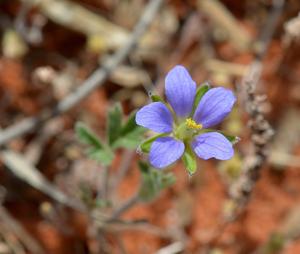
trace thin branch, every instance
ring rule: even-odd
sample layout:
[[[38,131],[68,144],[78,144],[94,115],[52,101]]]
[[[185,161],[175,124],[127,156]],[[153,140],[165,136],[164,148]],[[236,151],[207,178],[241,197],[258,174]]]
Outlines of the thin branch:
[[[30,252],[31,253],[36,254],[40,254],[45,253],[45,252],[35,239],[31,236],[25,230],[19,222],[13,218],[5,208],[1,205],[0,208],[0,220],[4,222],[18,237],[24,244]]]
[[[79,32],[87,36],[98,36],[104,44],[107,49],[115,49],[121,47],[123,42],[126,41],[129,36],[129,31],[124,28],[120,27],[109,21],[103,17],[91,11],[79,4],[73,1],[59,0],[60,1],[46,0],[22,0],[21,2],[25,4],[31,8],[38,8],[41,13],[49,19],[56,23],[60,25]]]
[[[107,200],[108,196],[109,188],[109,179],[110,169],[109,167],[105,167],[103,168],[102,183],[102,188],[100,192],[101,192],[101,198],[105,200]]]
[[[217,0],[197,0],[199,10],[205,13],[209,19],[213,22],[215,26],[227,32],[230,41],[237,49],[244,50],[248,49],[252,41],[250,36],[248,32],[242,27],[240,25],[232,14],[225,6],[221,1]]]
[[[218,227],[214,235],[205,248],[205,253],[209,253],[211,249],[217,242],[220,238],[229,224],[239,218],[250,198],[253,189],[260,175],[262,167],[267,158],[267,147],[273,135],[273,130],[264,116],[262,109],[260,96],[256,94],[256,88],[261,76],[263,67],[262,60],[265,55],[274,32],[279,18],[283,10],[284,0],[273,0],[273,7],[259,38],[258,43],[259,47],[257,48],[256,57],[250,66],[249,71],[242,80],[241,88],[245,89],[246,95],[246,105],[250,118],[249,123],[251,131],[251,140],[254,146],[254,154],[247,156],[243,165],[241,177],[233,185],[230,190],[230,196],[236,205],[237,208],[230,218],[226,218]]]
[[[158,11],[163,1],[161,0],[151,0],[147,5],[144,12],[130,37],[124,46],[113,55],[108,61],[104,63],[102,67],[95,70],[76,90],[61,101],[58,104],[54,109],[43,111],[39,116],[27,118],[16,124],[3,130],[0,134],[0,146],[15,138],[25,134],[34,130],[45,121],[68,111],[80,102],[98,87],[102,86],[109,76],[112,71],[120,64],[137,45],[140,39],[149,26],[155,15]]]
[[[173,243],[172,243],[169,245],[162,248],[155,253],[158,254],[171,254],[182,253],[180,252],[184,251],[184,244],[182,242],[178,241]]]
[[[117,219],[125,212],[129,209],[135,205],[139,202],[139,197],[138,193],[136,194],[135,194],[131,197],[122,205],[116,210],[114,212],[107,222],[108,223]]]
[[[285,0],[273,0],[272,3],[272,9],[269,16],[267,21],[258,41],[259,48],[258,46],[257,49],[256,59],[261,60],[265,55],[269,46],[269,44],[275,32],[278,22],[279,19],[282,14],[283,9],[285,2]]]
[[[167,229],[163,229],[157,226],[151,224],[147,222],[138,222],[130,223],[122,221],[119,223],[113,223],[105,224],[104,227],[107,232],[111,232],[136,231],[140,231],[158,236],[165,239],[170,239],[178,241],[180,240],[174,232],[174,231]]]
[[[135,155],[135,151],[129,150],[125,150],[123,153],[122,158],[120,163],[120,167],[118,168],[117,173],[112,180],[112,183],[110,184],[110,188],[112,191],[116,191],[117,188],[120,183],[125,176],[129,169],[134,155]]]
[[[63,119],[59,118],[48,121],[43,127],[32,141],[27,145],[26,150],[25,150],[23,155],[28,161],[30,163],[33,165],[37,165],[41,157],[44,150],[44,148],[48,141],[49,140],[54,136],[58,134],[63,128]]]
[[[121,234],[117,232],[114,235],[115,238],[119,247],[119,250],[120,254],[127,254],[127,252],[122,238],[122,234]]]
[[[254,148],[254,154],[247,156],[242,170],[242,174],[238,181],[233,185],[230,191],[231,196],[237,205],[238,208],[243,208],[249,200],[253,188],[259,177],[260,177],[261,169],[267,158],[267,147],[274,133],[273,130],[268,122],[265,118],[261,103],[261,96],[256,94],[256,86],[261,76],[263,67],[262,60],[265,55],[272,37],[275,31],[278,19],[281,15],[284,3],[284,0],[273,0],[273,9],[269,17],[258,41],[258,45],[260,45],[256,54],[256,58],[251,65],[249,72],[242,81],[242,88],[245,89],[246,95],[246,107],[250,117],[249,124],[251,132],[251,138]]]
[[[76,210],[80,211],[85,212],[85,209],[81,203],[73,199],[65,194],[61,191],[54,185],[50,182],[31,164],[21,154],[14,152],[10,150],[4,150],[0,152],[0,157],[3,162],[12,173],[16,176],[35,188],[59,202]]]

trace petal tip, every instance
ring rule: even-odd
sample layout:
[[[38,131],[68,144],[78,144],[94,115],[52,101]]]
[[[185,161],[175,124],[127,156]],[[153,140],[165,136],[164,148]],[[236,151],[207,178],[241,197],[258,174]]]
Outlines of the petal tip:
[[[209,132],[200,135],[195,138],[192,144],[193,149],[197,156],[205,160],[209,160],[207,159],[214,158],[220,160],[228,160],[232,158],[234,154],[234,150],[232,145],[230,141],[228,141],[226,137],[225,137],[221,134],[217,132]]]
[[[193,117],[197,123],[201,123],[205,128],[209,128],[218,124],[230,113],[235,102],[236,102],[236,98],[232,90],[222,87],[216,87],[218,88],[213,88],[208,91],[202,98],[199,103],[196,109]]]
[[[180,117],[185,117],[190,114],[193,104],[196,93],[196,84],[193,80],[188,71],[183,65],[177,65],[171,69],[166,76],[165,81],[165,91],[167,100],[170,104],[176,113]]]
[[[173,118],[170,111],[169,110],[162,102],[153,102],[143,107],[139,110],[137,111],[135,119],[136,123],[141,126],[152,130],[155,132],[162,133],[167,133],[172,131],[172,128]]]
[[[169,137],[161,137],[154,141],[152,145],[150,150],[149,157],[150,164],[154,167],[158,169],[162,169],[169,166],[178,160],[182,155],[184,151],[185,147],[183,142],[173,139],[175,138]]]

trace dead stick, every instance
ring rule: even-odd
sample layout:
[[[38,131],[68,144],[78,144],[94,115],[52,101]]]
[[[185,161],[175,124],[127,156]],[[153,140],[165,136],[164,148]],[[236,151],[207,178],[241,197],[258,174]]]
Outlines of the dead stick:
[[[217,230],[209,243],[205,246],[204,253],[210,253],[211,248],[215,246],[229,224],[239,218],[243,212],[246,205],[249,201],[254,186],[259,178],[261,171],[261,169],[267,157],[266,152],[267,146],[273,134],[273,130],[264,116],[260,106],[260,101],[255,92],[256,86],[261,76],[262,70],[263,69],[262,60],[267,50],[283,8],[284,0],[273,0],[273,9],[269,16],[258,40],[258,46],[255,59],[250,66],[249,71],[242,81],[242,88],[245,89],[246,97],[246,106],[250,117],[251,139],[255,149],[254,154],[247,157],[242,170],[242,175],[232,187],[230,190],[230,196],[236,204],[237,209],[233,215],[220,223]]]
[[[45,121],[68,111],[84,99],[97,88],[104,84],[110,74],[128,55],[136,46],[138,42],[149,26],[155,15],[158,11],[163,1],[161,0],[151,0],[145,8],[145,10],[140,19],[129,39],[124,46],[113,55],[102,67],[97,69],[72,93],[60,102],[58,104],[54,109],[46,110],[37,116],[27,118],[16,124],[3,130],[0,134],[0,146],[15,138],[25,134],[34,130]]]
[[[262,60],[268,48],[271,39],[273,35],[279,18],[282,12],[284,0],[273,0],[273,10],[269,17],[258,41],[259,48],[256,54],[256,58],[251,65],[249,72],[242,81],[242,87],[245,91],[246,97],[246,107],[250,117],[249,123],[251,131],[251,140],[254,147],[254,154],[247,156],[242,169],[242,174],[238,181],[233,185],[230,191],[231,196],[241,210],[248,203],[252,190],[260,175],[261,169],[267,158],[267,147],[273,135],[273,130],[264,116],[261,105],[260,96],[256,94],[256,87],[261,75],[263,67]]]
[[[45,252],[35,239],[26,231],[25,230],[19,222],[13,218],[5,208],[1,205],[0,206],[0,220],[2,220],[19,238],[24,244],[31,253],[36,254],[41,254],[45,253]]]

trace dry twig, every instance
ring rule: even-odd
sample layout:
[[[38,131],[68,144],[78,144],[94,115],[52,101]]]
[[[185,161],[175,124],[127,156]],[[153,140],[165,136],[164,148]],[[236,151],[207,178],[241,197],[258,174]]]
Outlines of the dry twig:
[[[243,207],[247,203],[253,188],[260,175],[260,171],[266,159],[267,155],[267,145],[269,144],[270,140],[273,135],[273,131],[267,120],[265,118],[261,109],[261,103],[259,99],[259,96],[255,94],[256,85],[259,79],[262,68],[261,62],[256,61],[251,65],[251,70],[247,76],[243,79],[242,85],[245,90],[246,94],[246,106],[250,117],[249,124],[251,131],[251,140],[254,147],[254,154],[249,155],[245,158],[242,170],[242,174],[238,181],[234,183],[230,191],[230,195],[238,206],[239,207]]]
[[[43,175],[20,154],[9,150],[4,150],[0,152],[0,156],[4,163],[12,172],[15,175],[35,188],[57,201],[61,203],[77,210],[84,211],[84,208],[81,203],[77,202],[78,201],[72,199],[66,195],[46,179]]]
[[[180,253],[184,250],[184,246],[183,243],[178,241],[179,242],[175,242],[167,246],[162,248],[155,253],[157,254],[173,254]]]
[[[228,34],[229,39],[233,45],[235,45],[237,49],[244,50],[249,47],[252,40],[249,34],[239,25],[237,21],[231,13],[226,8],[220,1],[216,0],[198,0],[199,9],[206,13],[208,17],[212,20],[215,25],[223,30],[225,30]]]
[[[205,252],[209,252],[219,239],[229,224],[231,222],[236,220],[240,216],[249,200],[254,186],[259,178],[263,164],[265,163],[267,156],[267,147],[273,135],[273,130],[266,119],[265,119],[261,105],[261,96],[256,94],[256,86],[261,76],[262,70],[263,69],[262,60],[267,50],[283,8],[284,0],[273,0],[273,9],[268,19],[259,39],[258,38],[256,57],[252,64],[250,66],[248,74],[244,78],[241,85],[246,95],[246,108],[250,116],[249,124],[251,131],[251,140],[254,147],[254,154],[248,155],[245,159],[242,170],[242,174],[240,177],[232,186],[229,193],[236,206],[235,213],[221,223],[214,236],[205,248]]]
[[[254,186],[260,175],[261,169],[267,157],[267,147],[273,135],[273,130],[266,119],[265,119],[261,104],[262,100],[260,99],[263,97],[256,94],[256,86],[261,76],[262,70],[263,69],[262,60],[268,48],[269,44],[274,32],[284,4],[284,0],[273,0],[273,10],[270,15],[262,32],[257,44],[259,46],[257,49],[256,58],[251,65],[249,72],[242,81],[242,88],[245,89],[246,97],[246,108],[250,116],[249,124],[251,131],[251,140],[254,147],[254,154],[249,155],[245,160],[242,171],[242,174],[238,181],[233,185],[230,191],[231,196],[239,208],[243,208],[248,201]]]
[[[41,246],[37,243],[35,239],[30,236],[19,223],[19,222],[14,219],[5,208],[1,205],[0,208],[0,220],[4,222],[11,231],[15,233],[24,244],[30,252],[31,253],[36,254],[40,254],[45,253]]]
[[[97,88],[104,84],[111,73],[128,55],[135,47],[149,26],[155,15],[158,11],[163,1],[161,0],[152,0],[147,5],[144,12],[130,37],[122,48],[117,51],[102,67],[95,70],[73,93],[69,94],[66,98],[59,102],[57,106],[53,109],[44,110],[41,114],[35,117],[27,118],[16,124],[3,130],[0,134],[0,146],[6,143],[12,139],[32,131],[45,121],[64,113],[72,108]]]
[[[117,173],[112,180],[112,181],[110,185],[110,189],[114,191],[115,189],[116,191],[117,187],[125,176],[129,169],[133,158],[135,154],[135,151],[127,150],[125,150],[122,156],[121,163],[120,161],[120,166],[117,171]]]
[[[118,208],[114,211],[112,215],[107,222],[111,222],[117,219],[125,212],[135,205],[140,201],[138,193],[137,193],[131,197],[126,201]]]
[[[94,39],[96,43],[96,48],[104,50],[118,49],[119,48],[130,39],[130,31],[111,22],[102,16],[87,9],[73,1],[63,0],[20,0],[28,6],[37,6],[43,15],[50,19],[54,22],[73,30],[77,31],[87,36],[92,41]],[[148,48],[155,46],[156,40],[156,35],[148,32],[142,39],[141,46]]]
[[[286,22],[284,26],[285,32],[283,39],[284,44],[286,47],[290,46],[291,42],[294,40],[299,40],[300,36],[300,14],[299,12],[298,16],[293,18],[287,22]]]

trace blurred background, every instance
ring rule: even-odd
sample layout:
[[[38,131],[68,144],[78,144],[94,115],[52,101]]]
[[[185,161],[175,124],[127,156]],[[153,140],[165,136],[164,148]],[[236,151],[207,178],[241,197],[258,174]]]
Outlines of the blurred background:
[[[135,48],[128,51],[125,58],[97,88],[66,112],[59,112],[55,118],[56,105],[83,84],[93,71],[103,66],[121,48],[127,43],[135,26],[151,1],[133,0],[0,0],[0,146],[0,253],[53,253],[57,254],[106,253],[155,253],[160,254],[183,253],[209,253],[213,254],[242,253],[279,253],[300,254],[300,83],[300,0],[277,1],[265,0],[213,0],[163,1],[158,11],[151,16],[151,24]],[[242,139],[235,147],[235,157],[227,162],[198,161],[198,172],[190,178],[180,161],[171,170],[176,175],[176,183],[162,192],[154,201],[138,203],[122,214],[124,221],[105,227],[105,233],[93,218],[99,209],[109,210],[104,203],[89,214],[81,212],[77,202],[87,205],[97,192],[107,170],[86,156],[74,132],[76,121],[84,122],[100,137],[104,137],[107,123],[107,111],[117,102],[121,102],[125,116],[149,102],[148,91],[154,91],[163,96],[164,78],[167,72],[178,63],[184,65],[198,85],[208,80],[212,86],[223,86],[234,90],[239,101],[230,115],[222,125],[223,130]],[[241,215],[222,230],[220,226],[232,208],[228,194],[231,185],[239,179],[246,160],[253,151],[253,143],[247,110],[244,81],[254,63],[259,63],[260,73],[256,85],[257,95],[268,95],[260,104],[260,109],[274,130],[274,136],[268,144],[268,157],[260,168],[261,174]],[[133,195],[139,186],[141,176],[136,162],[142,157],[134,150],[119,149],[109,169],[114,187],[110,194],[114,205],[118,206]],[[5,140],[3,134],[19,133]],[[33,121],[35,128],[28,127]]]

